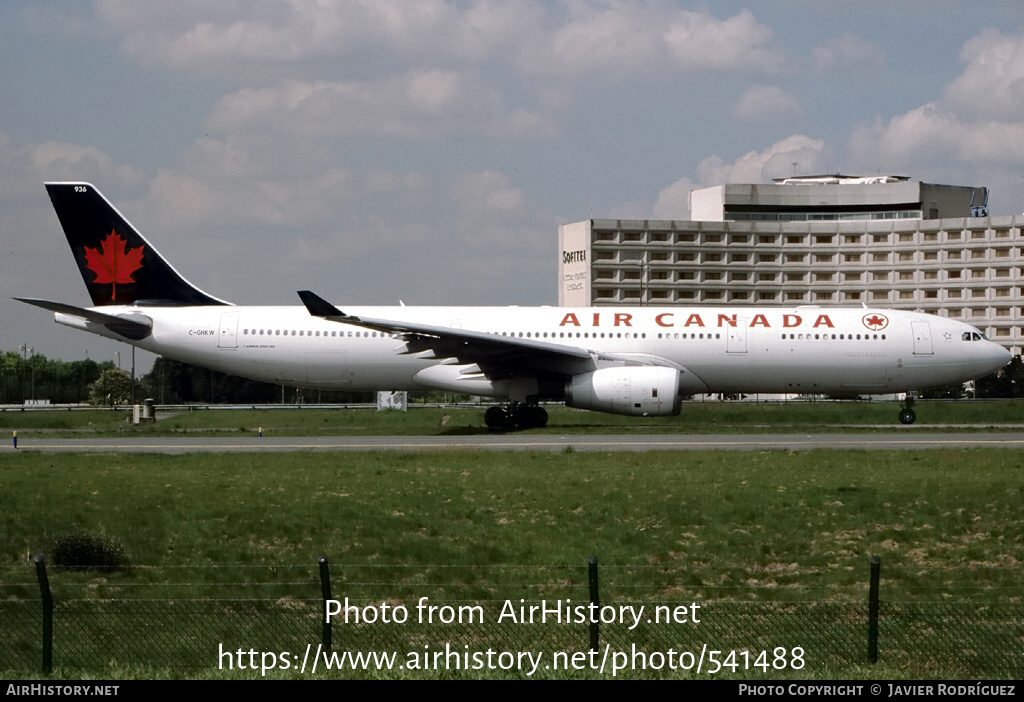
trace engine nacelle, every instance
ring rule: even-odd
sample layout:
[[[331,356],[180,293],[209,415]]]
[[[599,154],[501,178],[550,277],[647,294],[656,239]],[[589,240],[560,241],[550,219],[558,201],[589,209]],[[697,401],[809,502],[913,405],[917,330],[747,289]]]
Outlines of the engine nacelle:
[[[601,369],[588,373],[575,376],[565,384],[565,405],[570,407],[609,413],[637,416],[664,416],[680,414],[681,398],[679,390],[680,370],[661,366],[627,366]]]

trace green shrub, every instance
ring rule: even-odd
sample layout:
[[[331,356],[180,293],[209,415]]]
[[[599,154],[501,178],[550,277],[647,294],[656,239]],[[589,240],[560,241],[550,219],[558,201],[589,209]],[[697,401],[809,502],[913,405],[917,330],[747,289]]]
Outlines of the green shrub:
[[[111,572],[128,566],[128,560],[122,545],[113,538],[104,534],[74,533],[56,538],[51,549],[53,563],[56,568],[72,570],[95,570],[101,572]]]

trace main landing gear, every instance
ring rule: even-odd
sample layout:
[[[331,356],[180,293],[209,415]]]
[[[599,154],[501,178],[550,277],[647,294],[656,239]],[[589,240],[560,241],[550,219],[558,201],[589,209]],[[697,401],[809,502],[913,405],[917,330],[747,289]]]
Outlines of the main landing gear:
[[[513,430],[545,427],[548,419],[547,411],[537,405],[514,402],[504,406],[492,406],[487,409],[484,416],[485,424],[493,431],[508,431]]]
[[[908,425],[913,424],[916,419],[916,413],[912,408],[915,402],[915,396],[913,392],[908,392],[900,410],[898,417],[901,424]]]

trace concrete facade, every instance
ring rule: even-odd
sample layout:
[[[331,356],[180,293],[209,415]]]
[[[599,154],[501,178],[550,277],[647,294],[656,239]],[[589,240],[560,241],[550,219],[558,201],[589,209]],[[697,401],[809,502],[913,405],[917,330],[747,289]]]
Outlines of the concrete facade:
[[[918,310],[970,323],[1017,355],[1024,344],[1021,294],[1024,244],[1021,234],[1024,217],[959,217],[931,219],[905,218],[810,221],[585,220],[559,228],[559,304],[564,306],[615,305],[753,305],[757,306],[836,305]]]

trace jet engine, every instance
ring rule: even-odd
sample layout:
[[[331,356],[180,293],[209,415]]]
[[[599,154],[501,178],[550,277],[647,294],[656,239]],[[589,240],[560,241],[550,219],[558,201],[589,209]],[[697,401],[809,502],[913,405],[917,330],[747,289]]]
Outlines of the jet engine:
[[[570,407],[633,416],[665,416],[679,414],[681,408],[680,383],[680,370],[661,366],[626,366],[601,369],[572,377],[565,385],[565,404]]]

